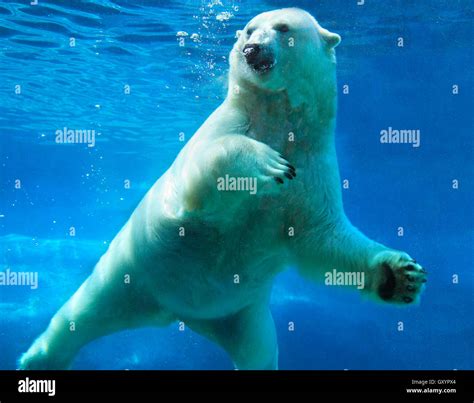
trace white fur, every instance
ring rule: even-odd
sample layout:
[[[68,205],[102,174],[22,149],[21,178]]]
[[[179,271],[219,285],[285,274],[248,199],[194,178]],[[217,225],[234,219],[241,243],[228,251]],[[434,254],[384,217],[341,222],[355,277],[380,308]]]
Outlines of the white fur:
[[[268,303],[273,277],[290,265],[296,265],[304,275],[317,281],[327,270],[362,271],[366,276],[366,292],[375,296],[379,286],[387,277],[386,266],[395,274],[398,289],[389,301],[401,303],[404,295],[406,265],[414,264],[415,285],[419,286],[423,276],[421,267],[411,262],[409,255],[389,249],[368,239],[350,224],[343,211],[334,139],[336,108],[336,69],[334,48],[340,41],[339,36],[324,29],[306,12],[296,9],[283,9],[257,15],[248,25],[255,28],[249,37],[245,28],[239,35],[230,57],[229,91],[226,100],[205,122],[183,149],[167,172],[154,184],[96,266],[91,276],[53,318],[49,327],[23,356],[20,362],[21,368],[67,368],[82,345],[96,338],[126,328],[154,325],[163,326],[179,319],[196,331],[219,343],[230,355],[238,368],[277,368],[278,351],[275,330]],[[246,43],[258,43],[272,51],[277,63],[268,74],[256,74],[246,63],[242,50]],[[243,192],[217,192],[216,179],[227,174],[238,177],[257,177],[258,188],[256,196]],[[283,174],[287,167],[280,153],[296,168],[297,177],[290,182]],[[274,30],[275,23],[287,23],[291,30],[283,33]],[[285,184],[277,184],[274,176],[285,178]],[[295,142],[288,141],[288,132],[294,132]],[[420,287],[409,294],[416,300]],[[125,275],[130,275],[130,285],[124,282]],[[288,46],[290,36],[294,41],[294,47]],[[294,228],[294,236],[289,236],[289,227]]]

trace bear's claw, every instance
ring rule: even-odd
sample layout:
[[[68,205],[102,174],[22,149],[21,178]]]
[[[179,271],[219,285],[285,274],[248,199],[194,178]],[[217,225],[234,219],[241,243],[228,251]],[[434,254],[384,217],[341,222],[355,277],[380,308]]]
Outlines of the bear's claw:
[[[284,183],[284,179],[293,180],[296,176],[296,171],[295,167],[288,162],[281,154],[278,154],[278,159],[269,162],[268,167],[270,168],[274,175],[273,177],[276,183],[280,185]]]

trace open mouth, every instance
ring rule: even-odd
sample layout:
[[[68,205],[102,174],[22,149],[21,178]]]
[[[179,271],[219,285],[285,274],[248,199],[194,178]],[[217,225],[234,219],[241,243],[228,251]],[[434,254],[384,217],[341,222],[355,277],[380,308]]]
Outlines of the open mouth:
[[[275,63],[273,60],[268,59],[264,59],[254,64],[250,64],[250,68],[251,67],[258,73],[265,73],[269,71],[274,67]]]

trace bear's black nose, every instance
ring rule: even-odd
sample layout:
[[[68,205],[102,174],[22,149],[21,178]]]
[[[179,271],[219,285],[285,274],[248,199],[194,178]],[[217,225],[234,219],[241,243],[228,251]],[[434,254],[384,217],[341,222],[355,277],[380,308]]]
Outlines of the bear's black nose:
[[[252,65],[256,63],[257,59],[258,56],[261,50],[261,49],[260,45],[256,44],[246,44],[243,49],[243,53],[245,57],[248,64]]]

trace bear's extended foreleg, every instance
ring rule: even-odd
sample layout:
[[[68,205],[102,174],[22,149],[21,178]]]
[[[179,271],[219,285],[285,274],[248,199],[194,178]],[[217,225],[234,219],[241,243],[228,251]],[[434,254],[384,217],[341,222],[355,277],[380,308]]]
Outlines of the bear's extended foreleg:
[[[313,279],[325,281],[329,280],[336,285],[348,285],[360,288],[382,301],[400,304],[407,304],[419,301],[419,297],[426,281],[426,271],[413,259],[406,253],[388,248],[366,237],[349,223],[345,222],[338,225],[330,226],[324,231],[309,231],[294,241],[293,249],[297,265],[303,274]],[[359,279],[358,283],[348,284],[343,282]]]

